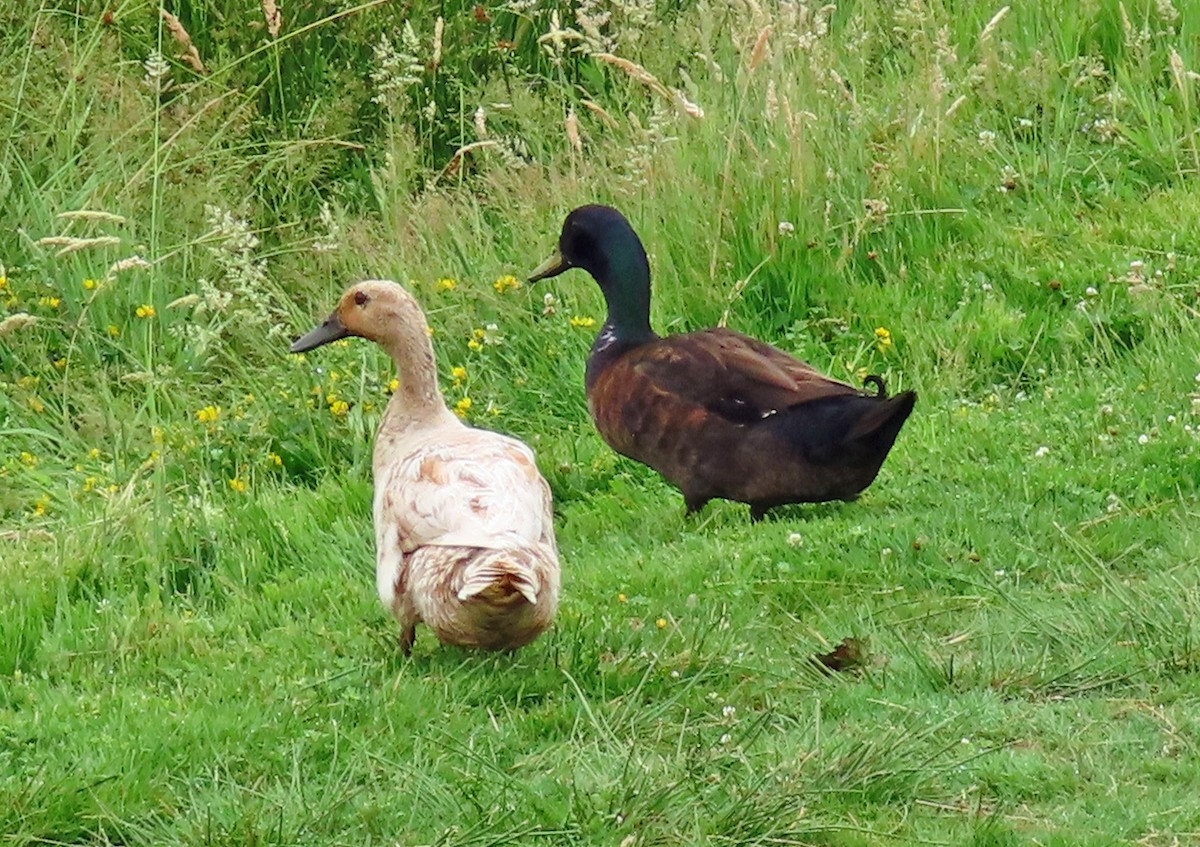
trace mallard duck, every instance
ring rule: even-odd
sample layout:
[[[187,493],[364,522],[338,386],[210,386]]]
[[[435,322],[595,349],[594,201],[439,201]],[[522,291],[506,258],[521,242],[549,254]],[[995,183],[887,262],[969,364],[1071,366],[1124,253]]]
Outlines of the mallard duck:
[[[715,328],[661,338],[650,328],[650,267],[641,241],[625,217],[614,208],[592,204],[571,211],[564,223],[556,252],[529,276],[533,283],[576,267],[589,271],[601,288],[609,313],[591,349],[585,372],[589,411],[602,438],[619,453],[652,467],[683,492],[688,513],[702,508],[710,499],[721,498],[748,503],[756,521],[771,507],[793,503],[854,499],[873,481],[917,399],[912,390],[889,398],[881,378],[871,378],[878,391],[871,395],[820,373],[815,368],[759,340],[729,329]]]
[[[413,296],[391,281],[363,281],[347,289],[334,312],[323,323],[291,344],[292,353],[306,352],[343,337],[356,336],[377,342],[391,355],[399,372],[400,386],[388,404],[377,434],[373,459],[377,589],[382,602],[402,625],[401,649],[408,656],[414,643],[416,623],[427,623],[443,643],[494,650],[515,649],[531,642],[552,623],[558,605],[560,569],[552,520],[552,495],[529,447],[514,438],[467,426],[446,407],[437,379],[435,360],[425,317]]]

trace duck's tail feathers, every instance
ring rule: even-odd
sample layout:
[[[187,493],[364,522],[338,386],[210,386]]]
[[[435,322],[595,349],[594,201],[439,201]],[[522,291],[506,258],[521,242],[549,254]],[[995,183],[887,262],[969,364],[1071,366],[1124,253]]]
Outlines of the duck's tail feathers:
[[[487,598],[502,599],[518,593],[532,605],[536,605],[542,586],[533,552],[519,549],[486,551],[470,563],[463,573],[457,596],[461,602],[482,595]]]
[[[848,440],[867,438],[877,438],[887,441],[890,445],[913,410],[917,398],[916,391],[906,391],[874,403],[872,408],[855,422],[848,434]]]

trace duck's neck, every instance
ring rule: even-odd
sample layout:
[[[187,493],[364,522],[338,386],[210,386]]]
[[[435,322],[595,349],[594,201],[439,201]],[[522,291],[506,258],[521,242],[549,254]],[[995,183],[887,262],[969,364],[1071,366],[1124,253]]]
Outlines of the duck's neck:
[[[593,273],[605,296],[608,312],[603,334],[624,345],[635,346],[657,338],[650,325],[650,272],[647,256],[638,238],[631,229],[626,233],[616,233],[606,252],[604,265]]]
[[[458,420],[446,407],[438,382],[433,348],[423,322],[420,326],[398,326],[395,336],[380,342],[395,363],[400,385],[389,402],[380,429],[380,433],[397,433],[415,426],[449,420]]]

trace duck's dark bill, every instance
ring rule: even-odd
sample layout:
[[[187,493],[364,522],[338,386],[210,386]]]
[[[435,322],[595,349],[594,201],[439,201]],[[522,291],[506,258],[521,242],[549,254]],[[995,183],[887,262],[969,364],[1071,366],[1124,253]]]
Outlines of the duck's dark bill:
[[[337,340],[347,337],[350,333],[342,323],[336,311],[320,325],[298,339],[293,343],[290,349],[291,353],[303,353]]]
[[[537,267],[528,277],[528,281],[532,283],[540,280],[556,276],[569,269],[570,265],[563,258],[559,250],[555,250],[553,254]]]

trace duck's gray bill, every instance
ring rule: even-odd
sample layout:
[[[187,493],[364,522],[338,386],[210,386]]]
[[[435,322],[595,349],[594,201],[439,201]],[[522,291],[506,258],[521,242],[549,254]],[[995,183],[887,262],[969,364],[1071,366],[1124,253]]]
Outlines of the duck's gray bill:
[[[295,353],[301,353],[309,351],[329,343],[346,337],[350,334],[341,321],[336,310],[323,323],[299,338],[291,345],[290,352]]]
[[[559,250],[555,250],[552,255],[537,267],[527,278],[530,283],[559,275],[571,267],[569,263],[565,261]]]

